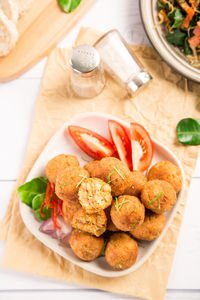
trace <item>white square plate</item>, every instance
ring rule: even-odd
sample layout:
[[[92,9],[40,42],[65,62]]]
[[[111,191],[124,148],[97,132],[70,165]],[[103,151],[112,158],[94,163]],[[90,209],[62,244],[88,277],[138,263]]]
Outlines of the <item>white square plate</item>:
[[[110,277],[119,277],[131,273],[141,266],[150,256],[156,248],[167,230],[174,217],[183,194],[184,188],[184,172],[181,163],[173,153],[163,145],[154,139],[153,138],[154,146],[154,156],[152,164],[154,164],[160,160],[168,160],[177,165],[181,171],[183,178],[183,185],[182,189],[178,195],[177,203],[172,210],[166,213],[166,218],[167,220],[163,232],[159,238],[150,242],[143,242],[142,248],[139,244],[139,254],[135,265],[126,270],[118,271],[113,270],[106,262],[104,257],[101,257],[91,262],[86,262],[82,261],[77,257],[75,255],[70,248],[65,248],[59,244],[58,240],[54,239],[50,236],[39,231],[39,229],[41,222],[36,219],[34,211],[31,208],[20,201],[20,210],[23,221],[31,233],[45,245],[55,252],[71,262],[86,270],[101,276]],[[109,140],[108,123],[109,119],[115,120],[122,124],[129,131],[129,124],[114,117],[113,116],[101,113],[84,113],[68,121],[63,127],[59,129],[46,146],[35,163],[26,180],[29,181],[35,177],[43,176],[46,164],[50,159],[59,154],[72,154],[76,156],[82,166],[92,159],[81,151],[79,147],[74,143],[70,136],[65,137],[64,131],[68,125],[78,125],[92,130],[100,134]],[[69,232],[71,231],[71,227],[69,227]]]

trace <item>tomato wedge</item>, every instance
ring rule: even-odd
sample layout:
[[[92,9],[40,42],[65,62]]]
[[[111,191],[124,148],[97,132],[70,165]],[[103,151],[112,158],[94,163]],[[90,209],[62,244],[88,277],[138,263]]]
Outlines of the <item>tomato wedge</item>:
[[[109,131],[111,138],[112,143],[115,145],[118,155],[121,161],[125,163],[129,168],[131,170],[132,170],[132,166],[131,147],[131,142],[129,137],[125,129],[121,124],[116,121],[112,120],[109,120],[108,123]]]
[[[69,133],[70,135],[76,143],[86,154],[94,159],[100,159],[104,157],[114,156],[115,150],[112,144],[106,139],[100,135],[88,129],[82,127],[76,126],[68,126]]]
[[[149,134],[144,127],[136,123],[131,123],[130,128],[131,140],[132,152],[132,156],[133,170],[143,171],[147,170],[151,163],[153,155],[153,143],[151,139]]]

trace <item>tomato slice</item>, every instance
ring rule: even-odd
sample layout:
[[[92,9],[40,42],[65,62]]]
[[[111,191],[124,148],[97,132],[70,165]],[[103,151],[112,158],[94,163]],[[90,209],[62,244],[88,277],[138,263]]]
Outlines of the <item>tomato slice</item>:
[[[115,150],[112,144],[106,139],[100,135],[88,129],[82,127],[76,126],[68,126],[69,133],[70,135],[76,143],[86,154],[94,159],[100,159],[104,157],[114,156]]]
[[[133,168],[134,170],[143,171],[147,170],[151,163],[153,155],[153,143],[151,139],[149,134],[144,127],[136,123],[131,123],[130,128],[131,139],[132,153],[132,158]]]
[[[112,120],[109,120],[108,123],[109,131],[111,138],[112,143],[115,145],[118,155],[120,160],[126,164],[129,168],[131,170],[132,170],[132,166],[131,147],[131,142],[129,137],[125,129],[121,124],[116,121]]]

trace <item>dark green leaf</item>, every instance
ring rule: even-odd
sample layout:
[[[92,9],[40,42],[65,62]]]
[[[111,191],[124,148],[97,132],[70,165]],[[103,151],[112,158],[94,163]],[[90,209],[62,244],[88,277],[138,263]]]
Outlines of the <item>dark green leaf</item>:
[[[169,43],[172,44],[176,46],[183,46],[184,44],[185,39],[186,37],[186,33],[181,31],[180,29],[176,29],[173,33],[167,33],[166,38]]]
[[[158,7],[161,8],[168,9],[168,5],[166,4],[164,4],[159,1],[158,2]]]
[[[40,208],[36,210],[35,211],[36,217],[40,220],[45,220],[51,217],[51,212],[52,212],[50,208],[44,207],[43,207],[42,211],[45,216],[43,217],[42,217],[40,212]]]
[[[107,239],[105,242],[104,240],[104,245],[101,251],[101,254],[99,255],[104,256],[105,255],[105,251],[108,241]]]
[[[41,194],[39,194],[34,197],[32,201],[32,208],[35,210],[39,209],[44,201],[45,199],[45,193]]]
[[[186,119],[181,120],[178,124],[176,129],[179,142],[186,145],[200,145],[200,121],[195,119],[190,118],[186,118]]]
[[[33,198],[39,194],[42,194],[46,192],[47,185],[48,181],[48,179],[44,177],[37,177],[39,178],[35,178],[28,182],[20,186],[17,191],[18,196],[21,198],[22,202],[31,207],[32,207],[32,202]]]
[[[67,13],[69,13],[76,9],[79,5],[81,1],[82,0],[58,0],[59,3],[63,10]]]
[[[189,45],[188,41],[188,37],[186,37],[184,41],[184,53],[187,55],[189,55],[193,53]]]

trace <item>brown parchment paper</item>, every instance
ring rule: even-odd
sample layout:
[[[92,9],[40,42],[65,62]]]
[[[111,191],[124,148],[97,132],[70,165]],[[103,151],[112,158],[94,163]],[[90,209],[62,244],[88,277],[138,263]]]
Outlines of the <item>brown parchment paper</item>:
[[[178,212],[164,237],[156,250],[146,263],[133,273],[123,277],[115,278],[106,278],[95,275],[74,265],[47,248],[28,231],[22,221],[19,210],[18,200],[16,196],[16,188],[13,192],[7,212],[0,225],[0,237],[7,240],[5,251],[2,262],[2,266],[70,282],[90,287],[141,298],[155,300],[164,298],[166,286],[170,272],[184,209],[187,193],[198,154],[198,147],[185,147],[177,143],[175,129],[177,122],[184,117],[199,117],[199,112],[197,107],[200,88],[196,83],[188,82],[166,65],[152,48],[144,46],[131,46],[145,67],[153,76],[152,82],[134,97],[130,98],[125,90],[108,76],[106,86],[101,94],[93,99],[83,100],[73,95],[69,86],[69,67],[68,63],[70,50],[62,49],[56,49],[50,55],[47,62],[42,82],[41,91],[37,102],[34,120],[25,160],[16,187],[23,183],[38,156],[48,141],[60,126],[70,118],[79,113],[91,111],[107,112],[127,121],[139,122],[148,129],[152,136],[156,138],[167,146],[178,156],[182,163],[186,174],[186,187],[183,199]],[[76,41],[76,45],[81,44],[93,44],[101,34],[89,28],[82,28]]]

